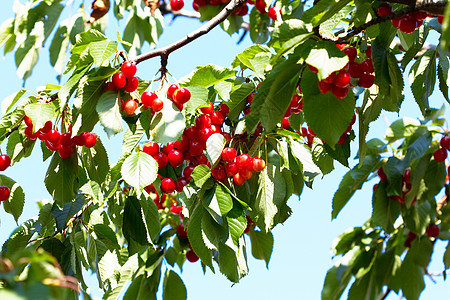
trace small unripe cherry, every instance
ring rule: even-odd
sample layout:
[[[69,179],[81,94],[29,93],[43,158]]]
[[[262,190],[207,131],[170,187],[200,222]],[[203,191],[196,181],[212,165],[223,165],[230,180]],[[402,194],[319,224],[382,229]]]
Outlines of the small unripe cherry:
[[[134,99],[130,99],[126,101],[124,105],[124,109],[123,109],[127,115],[132,115],[134,114],[136,110],[138,105],[136,101]]]
[[[117,89],[119,89],[123,88],[127,84],[127,80],[124,74],[122,73],[115,73],[112,77],[112,81],[114,85]]]
[[[6,186],[0,186],[0,202],[2,202],[8,200],[8,199],[10,195],[10,189]]]
[[[128,78],[132,78],[136,73],[137,69],[136,64],[133,62],[126,61],[128,62],[124,62],[121,66],[121,71],[124,75],[124,76]]]

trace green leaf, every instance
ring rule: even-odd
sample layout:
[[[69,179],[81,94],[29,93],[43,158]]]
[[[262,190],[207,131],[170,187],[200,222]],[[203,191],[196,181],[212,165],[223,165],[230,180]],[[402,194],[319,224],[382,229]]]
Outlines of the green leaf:
[[[410,71],[408,79],[411,84],[412,91],[415,99],[420,108],[423,115],[424,115],[428,112],[430,108],[428,99],[434,91],[434,87],[436,82],[436,51],[429,50],[418,58],[412,67]]]
[[[157,206],[149,197],[144,197],[142,195],[139,201],[140,202],[143,219],[144,220],[149,237],[149,242],[153,243],[153,242],[160,233],[161,229],[160,217]]]
[[[107,91],[100,96],[97,103],[96,108],[100,121],[103,126],[106,133],[110,136],[118,133],[123,130],[121,114],[120,113],[120,100],[117,96],[117,93],[113,91]]]
[[[319,80],[326,78],[332,73],[336,71],[341,70],[348,62],[348,56],[336,47],[335,43],[323,41],[315,43],[313,47],[309,51],[308,55],[305,60],[306,64],[313,66],[318,69],[317,75]]]
[[[446,6],[444,13],[440,41],[440,46],[443,50],[448,51],[450,48],[450,7]]]
[[[0,185],[8,187],[10,191],[10,195],[8,199],[2,202],[5,212],[10,213],[14,218],[17,224],[19,218],[22,214],[25,200],[25,195],[21,186],[16,182],[12,179],[4,175],[0,175]]]
[[[242,52],[238,54],[232,64],[234,68],[241,66],[241,65],[254,71],[259,78],[265,78],[265,70],[270,64],[270,60],[273,54],[270,49],[264,45],[252,45],[246,49]]]
[[[277,49],[276,58],[284,54],[292,51],[296,47],[304,42],[307,38],[313,34],[312,29],[312,25],[306,24],[302,21],[297,19],[290,19],[276,24],[272,33],[271,38],[269,45]]]
[[[351,1],[349,0],[322,0],[313,6],[308,10],[303,13],[302,19],[306,22],[313,24],[315,26],[319,25],[327,20],[344,7]]]
[[[230,92],[229,101],[225,103],[229,106],[229,112],[227,116],[231,121],[237,121],[238,118],[247,102],[247,96],[255,90],[255,85],[252,81],[251,83],[241,82],[237,77],[233,84],[232,89]]]
[[[247,128],[252,132],[255,130],[260,121],[267,131],[273,130],[283,117],[290,103],[298,82],[301,67],[298,63],[298,58],[291,58],[279,64],[270,72],[265,80],[260,85],[251,105],[251,113],[245,117]]]
[[[141,206],[138,199],[134,196],[130,196],[125,200],[125,204],[123,212],[123,225],[122,230],[124,236],[128,242],[130,249],[133,245],[133,241],[138,243],[141,245],[147,245],[148,243],[146,225],[145,225],[142,217]]]
[[[445,268],[445,270],[449,269],[450,267],[450,241],[447,245],[446,249],[444,253],[443,260]]]
[[[139,196],[144,188],[154,182],[157,177],[158,165],[155,159],[146,153],[141,151],[139,151],[132,154],[126,158],[122,166],[121,171],[124,180],[130,185],[136,188],[136,191]]]
[[[354,194],[356,190],[360,189],[367,180],[368,176],[373,172],[379,168],[380,162],[378,157],[367,155],[362,165],[358,164],[351,170],[346,173],[343,178],[339,185],[338,189],[335,193],[333,197],[332,212],[332,219],[335,219],[339,213],[346,204]]]
[[[250,230],[248,234],[249,234],[251,240],[252,248],[252,255],[257,259],[263,259],[266,263],[266,268],[268,268],[269,263],[273,249],[274,238],[271,232],[263,233],[265,232],[254,230]]]
[[[286,184],[283,176],[278,168],[270,163],[267,163],[266,168],[260,172],[258,182],[259,185],[256,197],[251,205],[255,214],[256,214],[254,219],[256,223],[265,233],[271,230],[275,224],[274,219],[279,209],[285,201],[286,189]]]
[[[80,211],[85,203],[85,199],[83,195],[78,195],[75,200],[67,203],[61,208],[57,207],[54,208],[51,213],[55,220],[57,229],[60,230],[66,226],[66,222],[74,215]]]
[[[388,233],[391,233],[394,229],[393,225],[397,218],[400,212],[400,208],[399,203],[388,198],[386,192],[384,183],[380,183],[374,191],[372,199],[372,208],[373,206],[371,221],[372,226],[379,226]]]
[[[189,74],[179,80],[179,86],[197,86],[208,87],[217,83],[221,81],[235,76],[236,72],[235,70],[230,69],[210,64],[205,66],[200,66],[195,69]]]
[[[17,92],[3,99],[1,106],[2,114],[4,115],[9,112],[9,111],[20,99],[27,91],[26,89],[22,88]]]
[[[72,154],[69,158],[63,159],[58,155],[53,155],[53,156],[47,171],[44,182],[47,189],[50,194],[58,205],[62,206],[66,203],[72,202],[76,194],[78,187],[78,183],[77,179],[78,169],[77,160],[76,156]]]
[[[37,131],[44,126],[47,121],[52,120],[56,116],[55,107],[52,103],[32,103],[25,106],[24,111],[27,116],[32,119],[33,125],[33,132]]]
[[[313,131],[326,143],[333,148],[350,123],[354,113],[355,103],[355,99],[351,90],[345,99],[338,99],[331,93],[323,94],[319,91],[318,84],[318,80],[316,75],[308,69],[304,70],[301,83],[303,94],[303,106],[304,118]]]
[[[61,88],[61,89],[58,94],[58,96],[61,101],[60,105],[60,109],[64,109],[65,108],[68,101],[74,91],[82,78],[90,68],[92,64],[93,63],[86,63],[88,64],[83,64],[83,66],[78,69],[75,70],[71,76],[67,81]],[[107,94],[109,93],[104,93]]]
[[[167,270],[164,278],[163,289],[163,300],[183,300],[187,299],[187,291],[185,286],[182,280],[178,274],[171,270]]]
[[[258,44],[264,44],[268,40],[269,36],[269,30],[270,20],[267,14],[262,14],[254,7],[250,13],[250,37],[253,43]]]
[[[196,166],[191,175],[193,179],[195,184],[197,187],[201,188],[206,181],[211,177],[211,170],[208,166],[204,165],[200,165]]]
[[[439,46],[438,50],[439,58],[438,71],[439,87],[445,99],[450,103],[449,94],[448,96],[448,91],[450,83],[450,60],[449,53],[445,51],[443,51]]]
[[[81,152],[79,156],[83,163],[83,166],[87,173],[90,179],[95,181],[101,185],[104,181],[110,169],[109,164],[107,153],[99,137],[97,137],[97,140],[94,146],[90,148],[82,147]]]
[[[196,109],[200,107],[200,106],[209,105],[208,96],[208,89],[204,87],[200,86],[189,86],[188,89],[191,93],[191,97],[189,101],[184,105],[184,111],[191,114],[195,113]]]
[[[240,246],[237,252],[227,245],[222,243],[219,246],[219,265],[221,273],[225,275],[230,281],[235,282],[239,282],[240,279],[248,273],[248,268],[246,262],[245,249],[243,241],[243,237],[241,237]]]
[[[117,42],[108,40],[104,40],[104,41],[93,42],[89,44],[89,53],[92,57],[94,61],[95,66],[99,67],[100,66],[104,65],[105,62],[109,63],[109,57],[117,51]]]
[[[81,187],[80,188],[81,193],[92,196],[95,201],[94,203],[102,203],[103,199],[103,195],[101,192],[100,187],[98,183],[94,181],[89,181]]]
[[[166,144],[170,142],[174,142],[180,138],[185,128],[185,118],[183,114],[176,108],[172,101],[168,100],[166,96],[162,93],[158,93],[158,98],[163,101],[164,105],[163,109],[154,115],[150,125],[150,132],[154,141],[162,144]]]
[[[104,84],[104,80],[95,81],[91,81],[84,77],[80,83],[79,83],[77,92],[75,96],[74,103],[74,113],[73,120],[75,120],[73,126],[73,132],[76,136],[84,132],[88,132],[92,131],[95,125],[99,120],[99,118],[96,109],[97,104],[99,99],[104,92],[103,90]]]
[[[122,153],[132,152],[132,151],[138,144],[144,135],[145,131],[142,127],[139,121],[136,125],[135,131],[133,132],[128,128],[125,133],[123,138],[122,149]]]
[[[210,136],[206,142],[206,153],[209,160],[212,166],[216,165],[216,163],[220,160],[222,151],[226,144],[226,140],[224,136],[220,133],[215,133]]]
[[[203,216],[206,212],[203,205],[197,205],[192,214],[190,218],[188,223],[187,230],[188,238],[193,250],[197,256],[201,259],[204,264],[207,265],[214,273],[214,270],[211,259],[211,254],[210,250],[206,247],[202,232],[202,220]]]
[[[305,144],[301,143],[297,140],[290,138],[288,140],[291,149],[290,149],[294,157],[302,164],[304,173],[310,173],[311,178],[321,173],[320,169],[315,163],[312,156],[311,149]]]
[[[13,231],[9,237],[5,242],[2,247],[2,253],[3,257],[11,257],[16,255],[28,245],[28,242],[34,233],[37,231],[36,226],[37,226],[36,219],[29,219],[23,223]]]

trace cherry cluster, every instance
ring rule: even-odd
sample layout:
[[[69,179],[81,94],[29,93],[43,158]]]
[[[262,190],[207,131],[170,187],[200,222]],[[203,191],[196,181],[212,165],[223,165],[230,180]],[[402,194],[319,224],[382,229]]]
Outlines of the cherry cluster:
[[[443,136],[440,141],[440,148],[439,148],[433,152],[433,156],[436,162],[444,162],[447,157],[447,151],[450,151],[450,136]]]
[[[11,165],[11,160],[9,156],[5,154],[1,154],[3,155],[0,155],[0,171],[4,171],[5,170]],[[0,186],[0,202],[4,201],[8,199],[10,195],[10,191],[9,187],[5,186]]]
[[[247,0],[243,5],[232,13],[239,16],[244,16],[248,14],[249,10],[248,5],[255,5],[256,9],[258,10],[260,14],[266,14],[267,12],[269,18],[275,21],[278,18],[276,8],[272,6],[266,12],[267,3],[263,0]],[[229,4],[230,0],[193,0],[193,7],[197,12],[199,8],[207,5],[216,6]],[[181,0],[170,0],[173,1],[183,1]]]
[[[97,136],[92,132],[83,132],[82,134],[72,137],[72,129],[70,125],[69,131],[61,134],[57,129],[53,128],[53,121],[47,121],[44,126],[34,133],[33,132],[33,126],[31,118],[25,115],[24,121],[27,126],[25,130],[25,134],[28,139],[33,140],[38,139],[45,142],[47,148],[51,151],[57,151],[61,158],[66,159],[72,154],[73,150],[72,146],[85,146],[89,148],[93,147],[97,140]]]
[[[343,44],[338,44],[337,47],[343,51],[349,57],[349,63],[340,70],[332,73],[326,78],[321,80],[318,85],[321,93],[325,94],[331,91],[334,96],[339,99],[344,99],[347,95],[353,78],[357,79],[356,84],[364,88],[369,88],[374,84],[375,76],[373,75],[374,69],[371,57],[371,50],[370,46],[365,52],[367,58],[360,62],[356,62],[357,55],[357,51],[354,47]],[[308,64],[308,66],[312,72],[317,73],[318,69]]]

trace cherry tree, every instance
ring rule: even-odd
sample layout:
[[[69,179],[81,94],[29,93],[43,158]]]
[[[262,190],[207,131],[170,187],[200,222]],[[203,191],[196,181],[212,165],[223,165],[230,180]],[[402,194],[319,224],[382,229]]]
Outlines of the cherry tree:
[[[269,264],[274,244],[272,229],[288,220],[292,212],[286,201],[293,196],[300,197],[304,188],[314,189],[315,178],[332,175],[336,164],[349,168],[330,202],[334,220],[357,191],[369,180],[380,179],[373,187],[371,219],[341,234],[331,247],[337,259],[324,278],[322,299],[339,299],[348,287],[348,299],[384,299],[392,292],[417,300],[425,287],[424,280],[437,240],[450,240],[449,165],[450,135],[445,117],[450,71],[450,9],[443,0],[356,0],[274,1],[254,0],[194,0],[191,9],[181,0],[161,1],[139,0],[93,0],[90,8],[83,8],[84,1],[31,0],[13,5],[15,16],[0,25],[0,43],[6,56],[14,54],[19,78],[29,79],[42,51],[42,46],[49,40],[50,62],[61,82],[42,82],[44,88],[34,91],[23,88],[2,100],[0,126],[0,142],[6,143],[6,153],[0,155],[0,172],[12,167],[40,147],[49,167],[43,182],[53,201],[39,204],[39,215],[20,224],[2,246],[0,265],[0,299],[22,299],[45,291],[45,298],[90,298],[82,270],[94,271],[106,299],[156,299],[159,288],[163,299],[186,299],[189,287],[184,286],[181,272],[184,263],[200,263],[204,271],[218,271],[235,283],[250,272],[246,261],[252,256]],[[219,26],[228,33],[253,42],[227,66],[211,65],[199,66],[178,81],[171,77],[167,66],[171,54]],[[33,196],[24,194],[20,180],[0,174],[0,199],[2,208],[18,222],[26,201],[34,201]],[[420,119],[401,116],[389,126],[385,136],[368,140],[371,125],[384,111],[399,112],[409,88],[422,115]],[[199,19],[199,28],[162,48],[156,44],[163,31],[163,15]],[[108,159],[108,138],[101,139],[93,128],[102,128],[108,137],[123,133],[122,154],[116,162]],[[137,78],[136,70],[154,58],[161,62],[155,78]],[[115,36],[106,36],[106,15],[117,19],[128,18],[122,32]],[[450,266],[450,245],[442,256],[444,277]],[[431,107],[428,98],[439,92],[442,107]],[[80,11],[64,19],[68,4],[80,6]],[[438,35],[435,45],[426,41],[430,34]],[[351,154],[350,144],[356,144],[359,152]],[[143,51],[144,44],[152,45],[152,51]],[[348,161],[356,154],[357,164]]]

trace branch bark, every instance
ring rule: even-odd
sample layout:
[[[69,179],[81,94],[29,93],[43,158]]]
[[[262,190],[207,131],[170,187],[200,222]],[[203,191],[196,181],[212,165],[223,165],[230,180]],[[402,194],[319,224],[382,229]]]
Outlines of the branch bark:
[[[234,0],[225,6],[223,10],[213,18],[202,26],[196,30],[190,33],[183,38],[165,47],[158,49],[156,49],[138,56],[131,60],[137,64],[143,61],[159,56],[163,59],[167,60],[168,55],[174,51],[180,48],[193,41],[201,36],[206,34],[226,19],[232,12],[245,3],[245,0]]]

